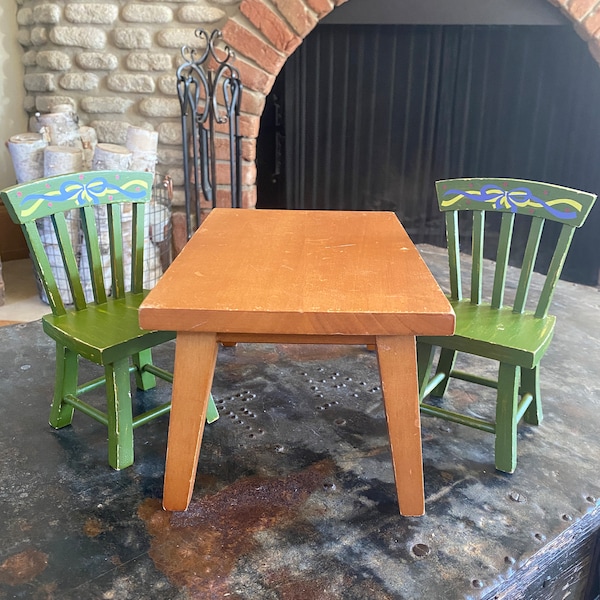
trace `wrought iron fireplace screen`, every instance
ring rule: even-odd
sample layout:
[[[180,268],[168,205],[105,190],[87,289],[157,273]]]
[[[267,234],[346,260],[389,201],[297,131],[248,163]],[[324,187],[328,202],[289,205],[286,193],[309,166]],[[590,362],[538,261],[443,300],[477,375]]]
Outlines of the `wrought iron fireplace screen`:
[[[232,207],[241,207],[241,138],[239,132],[239,118],[242,86],[238,70],[229,62],[235,58],[230,48],[217,49],[215,43],[221,36],[221,31],[215,30],[209,35],[203,28],[195,31],[203,50],[186,45],[181,50],[184,61],[177,70],[177,88],[181,109],[185,203],[187,220],[187,233],[188,239],[200,224],[203,208],[214,208],[217,204],[218,196],[222,188],[223,196],[227,198],[227,186],[230,190]],[[228,161],[228,181],[219,181],[217,166],[218,160]],[[227,146],[227,151],[222,153],[216,149]]]

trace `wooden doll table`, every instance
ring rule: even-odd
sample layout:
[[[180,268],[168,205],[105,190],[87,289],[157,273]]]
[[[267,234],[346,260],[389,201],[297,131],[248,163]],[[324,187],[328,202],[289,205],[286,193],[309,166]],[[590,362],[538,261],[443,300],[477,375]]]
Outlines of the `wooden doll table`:
[[[451,335],[455,328],[452,308],[393,212],[267,210],[226,209],[213,210],[140,307],[140,326],[149,329],[177,331],[174,378],[166,460],[163,505],[166,510],[187,510],[192,494],[219,343],[269,343],[360,344],[374,347],[377,353],[400,513],[407,516],[424,515],[424,497],[420,421],[416,366],[415,335]]]

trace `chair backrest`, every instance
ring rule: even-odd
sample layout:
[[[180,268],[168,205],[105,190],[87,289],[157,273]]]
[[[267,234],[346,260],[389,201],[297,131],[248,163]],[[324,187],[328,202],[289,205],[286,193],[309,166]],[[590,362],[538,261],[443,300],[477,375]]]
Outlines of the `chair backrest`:
[[[491,305],[495,308],[502,308],[504,301],[506,279],[516,217],[529,220],[526,245],[522,256],[519,261],[521,270],[513,304],[513,311],[520,314],[525,310],[532,276],[538,257],[545,222],[549,220],[559,223],[560,232],[554,247],[545,280],[535,306],[535,316],[542,318],[547,316],[555,287],[560,276],[575,229],[583,224],[595,201],[597,195],[555,185],[518,179],[475,178],[441,180],[435,183],[439,207],[445,214],[450,273],[450,290],[452,299],[462,300],[463,296],[461,275],[459,213],[466,211],[472,221],[470,231],[472,241],[471,256],[470,301],[479,305],[483,300],[483,261],[486,236],[485,222],[487,213],[501,213],[500,226],[495,249],[495,267],[491,293]]]
[[[88,306],[82,283],[83,270],[87,271],[94,302],[98,304],[106,303],[108,295],[117,298],[124,297],[126,285],[135,293],[141,293],[143,282],[144,222],[144,207],[151,197],[153,180],[152,173],[129,171],[90,171],[40,179],[6,189],[0,195],[13,221],[21,225],[34,263],[53,313],[57,315],[66,313],[65,304],[72,302],[78,311]],[[67,300],[57,284],[57,273],[64,270],[68,285]],[[110,276],[107,287],[104,280],[107,270]],[[130,261],[132,271],[124,272]]]

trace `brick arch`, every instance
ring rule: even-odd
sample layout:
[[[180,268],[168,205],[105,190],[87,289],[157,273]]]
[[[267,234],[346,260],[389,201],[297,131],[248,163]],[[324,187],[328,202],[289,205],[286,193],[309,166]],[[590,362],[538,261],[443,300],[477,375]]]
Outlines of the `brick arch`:
[[[229,18],[222,29],[224,40],[235,53],[237,66],[246,91],[243,96],[241,130],[243,137],[243,157],[245,161],[243,179],[244,193],[243,206],[252,207],[256,205],[256,144],[266,97],[269,93],[279,72],[288,58],[323,17],[348,0],[273,0],[277,13],[266,0],[242,0],[236,13]],[[600,0],[547,0],[573,22],[575,31],[588,45],[590,52],[596,61],[600,63]]]

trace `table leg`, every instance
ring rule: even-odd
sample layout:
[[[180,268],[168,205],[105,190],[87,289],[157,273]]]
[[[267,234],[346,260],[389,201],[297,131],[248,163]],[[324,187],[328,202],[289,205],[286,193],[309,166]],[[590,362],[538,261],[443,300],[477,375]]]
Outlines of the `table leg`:
[[[425,512],[419,401],[416,365],[415,337],[410,336],[377,336],[377,351],[394,470],[400,513],[405,516],[421,516]]]
[[[217,356],[216,334],[204,333],[178,332],[176,342],[174,377],[167,447],[163,499],[164,510],[182,511],[187,509],[192,495],[208,404]]]

